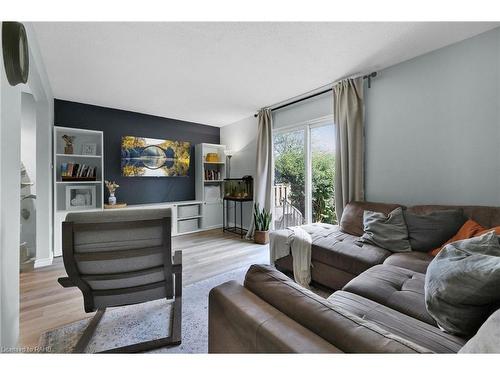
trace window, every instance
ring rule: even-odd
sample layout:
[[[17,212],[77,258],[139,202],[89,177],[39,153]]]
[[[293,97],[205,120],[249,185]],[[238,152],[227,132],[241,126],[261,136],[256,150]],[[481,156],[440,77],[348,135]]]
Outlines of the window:
[[[334,204],[334,166],[335,158],[334,141],[335,136],[333,121],[329,118],[321,120],[308,122],[291,128],[279,129],[273,132],[275,184],[274,189],[275,208],[274,212],[275,228],[279,228],[313,222],[336,223]]]
[[[323,222],[332,224],[336,223],[336,219],[334,203],[334,170],[335,164],[334,135],[334,125],[331,123],[312,127],[310,128],[311,172],[312,179],[311,184],[311,190],[312,222]]]

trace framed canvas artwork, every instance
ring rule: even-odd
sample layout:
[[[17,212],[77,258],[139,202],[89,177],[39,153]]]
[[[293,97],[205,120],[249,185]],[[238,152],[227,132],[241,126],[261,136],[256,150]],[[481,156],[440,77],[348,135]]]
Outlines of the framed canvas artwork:
[[[191,146],[190,142],[166,140],[129,136],[123,136],[121,146],[121,166],[122,176],[129,177],[162,177],[185,176],[189,175],[190,154]]]

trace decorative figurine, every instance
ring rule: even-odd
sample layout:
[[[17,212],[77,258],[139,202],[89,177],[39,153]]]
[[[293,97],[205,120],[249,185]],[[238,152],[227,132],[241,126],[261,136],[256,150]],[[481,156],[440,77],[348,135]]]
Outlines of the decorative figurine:
[[[73,142],[75,138],[75,136],[63,135],[62,138],[63,139],[65,143],[64,152],[66,154],[73,154]]]

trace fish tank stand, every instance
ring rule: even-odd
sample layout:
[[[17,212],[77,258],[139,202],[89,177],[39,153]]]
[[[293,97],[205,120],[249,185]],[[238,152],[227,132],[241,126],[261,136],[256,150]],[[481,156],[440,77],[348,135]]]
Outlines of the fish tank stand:
[[[242,237],[247,234],[247,230],[243,228],[243,218],[242,209],[244,202],[253,202],[253,178],[250,176],[245,176],[241,178],[230,178],[224,179],[223,217],[223,231],[238,234]],[[229,226],[229,216],[230,214],[229,210],[232,205],[233,209],[233,225]],[[238,216],[239,218],[239,226],[238,223]]]
[[[247,234],[247,230],[243,228],[243,221],[242,208],[244,202],[253,202],[253,198],[247,197],[248,198],[228,197],[224,197],[223,202],[223,232],[228,232],[240,235],[241,239]],[[234,221],[232,226],[229,225],[229,208],[232,204],[229,202],[233,202],[232,206],[233,206]],[[239,226],[237,219],[239,215]]]

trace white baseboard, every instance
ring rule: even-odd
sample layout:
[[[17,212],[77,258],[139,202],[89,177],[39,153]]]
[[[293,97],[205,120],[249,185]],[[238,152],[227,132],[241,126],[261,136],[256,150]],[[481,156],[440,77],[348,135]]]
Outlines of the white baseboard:
[[[34,264],[34,268],[39,268],[48,266],[52,265],[53,261],[53,257],[52,256],[47,258],[36,259]]]

